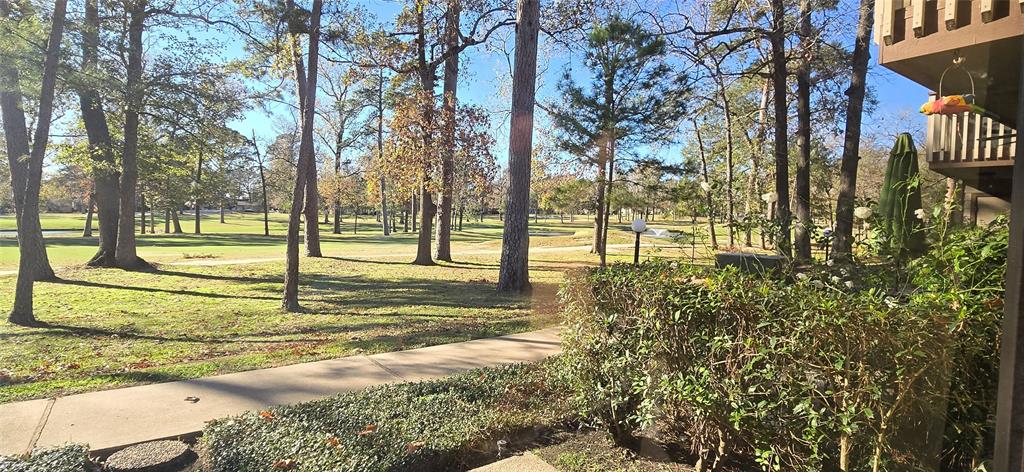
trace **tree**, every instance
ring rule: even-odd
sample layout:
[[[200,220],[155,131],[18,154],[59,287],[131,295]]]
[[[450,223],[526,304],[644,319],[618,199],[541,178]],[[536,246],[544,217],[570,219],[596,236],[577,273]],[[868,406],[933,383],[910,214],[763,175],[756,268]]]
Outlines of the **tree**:
[[[565,98],[564,103],[551,111],[555,126],[559,133],[559,146],[577,157],[597,155],[597,209],[595,221],[594,249],[605,264],[608,223],[608,200],[615,177],[617,150],[626,151],[641,144],[647,145],[670,140],[685,109],[686,76],[673,71],[666,62],[666,48],[664,40],[635,22],[612,16],[604,24],[594,27],[587,39],[584,62],[590,73],[590,85],[586,88],[574,83],[568,73],[559,84],[559,90]]]
[[[49,135],[61,45],[66,13],[66,0],[56,0],[54,7],[51,30],[48,37],[45,57],[43,65],[37,124],[25,176],[24,184],[11,178],[14,186],[24,185],[18,228],[20,241],[36,234],[41,234],[41,225],[39,217],[39,199],[43,162]],[[13,307],[9,317],[9,322],[27,326],[36,324],[33,306],[33,287],[36,276],[40,273],[40,265],[49,261],[44,257],[41,261],[37,248],[26,244],[19,244],[20,260]],[[1,8],[7,13],[9,7],[5,1]],[[41,254],[45,256],[45,246]],[[20,123],[11,123],[20,127]]]
[[[853,52],[849,86],[846,92],[848,97],[843,150],[840,167],[840,187],[836,207],[836,222],[833,240],[833,257],[846,257],[851,254],[853,241],[853,221],[854,199],[856,192],[862,117],[866,92],[866,78],[870,53],[870,42],[874,11],[874,1],[862,0],[860,4],[856,40]]]
[[[290,312],[300,311],[298,299],[298,280],[299,274],[298,237],[300,218],[303,208],[303,198],[310,195],[305,189],[307,184],[306,180],[309,174],[305,169],[309,166],[315,166],[313,147],[313,131],[318,71],[320,28],[322,0],[313,0],[309,30],[308,49],[309,73],[304,67],[299,45],[298,31],[300,26],[296,8],[291,0],[288,0],[287,10],[293,53],[292,57],[297,91],[301,108],[301,139],[287,232],[286,265],[283,304],[284,309]],[[306,226],[317,225],[317,219],[310,220],[307,213]]]
[[[0,114],[2,114],[5,142],[14,200],[15,213],[18,224],[18,236],[19,250],[23,259],[27,253],[33,262],[28,267],[34,280],[46,280],[56,278],[49,262],[41,229],[30,228],[22,230],[21,223],[24,207],[26,183],[29,176],[31,161],[31,152],[25,115],[23,110],[19,71],[14,58],[0,56]],[[17,22],[9,19],[12,14],[10,0],[0,0],[0,19],[5,20],[4,38],[15,38],[21,35],[6,29],[16,27]]]
[[[771,76],[774,104],[774,143],[776,210],[776,220],[779,231],[776,240],[777,251],[783,256],[791,257],[791,240],[790,229],[791,225],[789,179],[787,80],[788,75],[785,43],[786,39],[785,18],[785,4],[783,0],[770,0],[771,18],[771,29],[768,34],[771,50]]]
[[[115,263],[119,212],[119,184],[120,173],[118,169],[109,127],[107,122],[103,99],[96,87],[94,81],[101,77],[99,62],[99,49],[101,24],[98,4],[98,0],[85,0],[85,19],[81,34],[82,56],[81,72],[85,76],[78,87],[78,91],[82,120],[86,129],[92,162],[91,166],[94,183],[94,197],[97,210],[99,226],[98,251],[87,263],[91,266],[113,267]]]
[[[533,116],[535,101],[537,65],[537,47],[540,18],[539,0],[518,0],[515,40],[515,59],[514,63],[508,165],[509,181],[503,226],[502,248],[497,289],[501,292],[524,292],[530,290],[528,263],[529,257],[529,236],[528,227],[533,127]]]

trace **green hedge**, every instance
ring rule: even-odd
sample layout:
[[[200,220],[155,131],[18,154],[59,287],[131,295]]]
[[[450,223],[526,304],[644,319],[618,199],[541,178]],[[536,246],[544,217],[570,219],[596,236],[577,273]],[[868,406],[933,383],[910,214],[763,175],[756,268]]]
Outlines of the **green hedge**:
[[[87,457],[88,453],[88,447],[84,445],[73,444],[64,446],[38,450],[34,451],[28,459],[0,456],[0,471],[7,472],[82,472],[91,470]]]
[[[581,272],[570,278],[562,292],[567,328],[563,335],[564,356],[579,409],[601,421],[620,445],[635,446],[640,433],[652,427],[691,448],[701,469],[730,460],[748,461],[765,470],[822,470],[846,459],[851,470],[915,469],[935,461],[942,444],[942,419],[950,404],[950,372],[964,361],[958,357],[964,341],[992,344],[993,317],[970,327],[971,333],[956,332],[960,314],[948,308],[948,299],[865,287],[850,268],[826,267],[810,275],[770,277],[652,262],[637,267],[621,265]]]
[[[564,384],[551,366],[557,359],[540,365],[517,365],[471,371],[442,380],[380,386],[327,399],[291,406],[278,407],[212,422],[204,429],[204,438],[212,471],[263,471],[276,469],[310,471],[412,471],[453,470],[477,459],[479,454],[491,454],[498,439],[526,428],[564,422],[572,416]]]

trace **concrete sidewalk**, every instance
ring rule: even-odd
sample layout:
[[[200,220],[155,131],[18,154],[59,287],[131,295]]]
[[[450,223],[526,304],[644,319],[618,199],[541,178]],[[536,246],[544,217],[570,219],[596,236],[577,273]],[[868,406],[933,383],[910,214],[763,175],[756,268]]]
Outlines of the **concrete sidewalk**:
[[[152,440],[200,432],[206,421],[272,405],[293,404],[380,384],[439,378],[470,369],[513,363],[538,361],[561,351],[558,327],[533,332],[368,356],[357,356],[174,382],[87,393],[64,397],[0,404],[0,455],[19,454],[35,447],[45,447],[71,442],[89,444],[91,450],[102,450]],[[197,397],[199,402],[186,401],[187,397]]]

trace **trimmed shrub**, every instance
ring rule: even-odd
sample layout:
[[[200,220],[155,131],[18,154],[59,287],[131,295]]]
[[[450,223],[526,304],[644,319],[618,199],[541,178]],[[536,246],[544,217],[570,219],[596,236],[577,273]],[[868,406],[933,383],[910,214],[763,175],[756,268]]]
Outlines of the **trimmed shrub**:
[[[64,446],[36,450],[26,459],[11,457],[0,456],[0,471],[9,472],[84,472],[90,470],[88,458],[88,447],[80,444],[72,444]]]
[[[550,425],[567,421],[571,414],[564,385],[549,365],[558,361],[552,360],[540,365],[516,365],[470,371],[450,378],[425,382],[385,385],[298,405],[278,407],[211,422],[203,432],[212,471],[255,471],[278,470],[322,471],[412,471],[453,470],[473,461],[478,453],[493,450],[498,439],[538,425]]]
[[[652,426],[689,447],[698,458],[697,470],[717,468],[731,453],[758,464],[764,470],[815,470],[843,465],[851,470],[925,467],[929,447],[941,446],[941,423],[953,341],[948,330],[956,316],[930,302],[915,304],[876,289],[854,290],[838,277],[782,279],[730,270],[707,270],[654,261],[638,267],[623,265],[581,272],[571,277],[562,292],[568,327],[563,334],[565,357],[578,408],[601,421],[620,445],[634,446],[641,431]]]

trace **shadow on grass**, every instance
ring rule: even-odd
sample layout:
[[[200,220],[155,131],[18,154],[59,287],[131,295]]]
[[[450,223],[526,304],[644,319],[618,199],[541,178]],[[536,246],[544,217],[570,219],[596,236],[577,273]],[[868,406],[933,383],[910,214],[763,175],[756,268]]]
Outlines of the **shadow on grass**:
[[[189,290],[177,290],[148,287],[143,287],[123,285],[117,285],[98,282],[80,280],[60,279],[52,282],[58,284],[79,286],[86,287],[136,291],[148,293],[160,293],[222,299],[243,299],[266,300],[278,300],[278,298],[264,296],[232,295],[217,293],[201,292]]]

